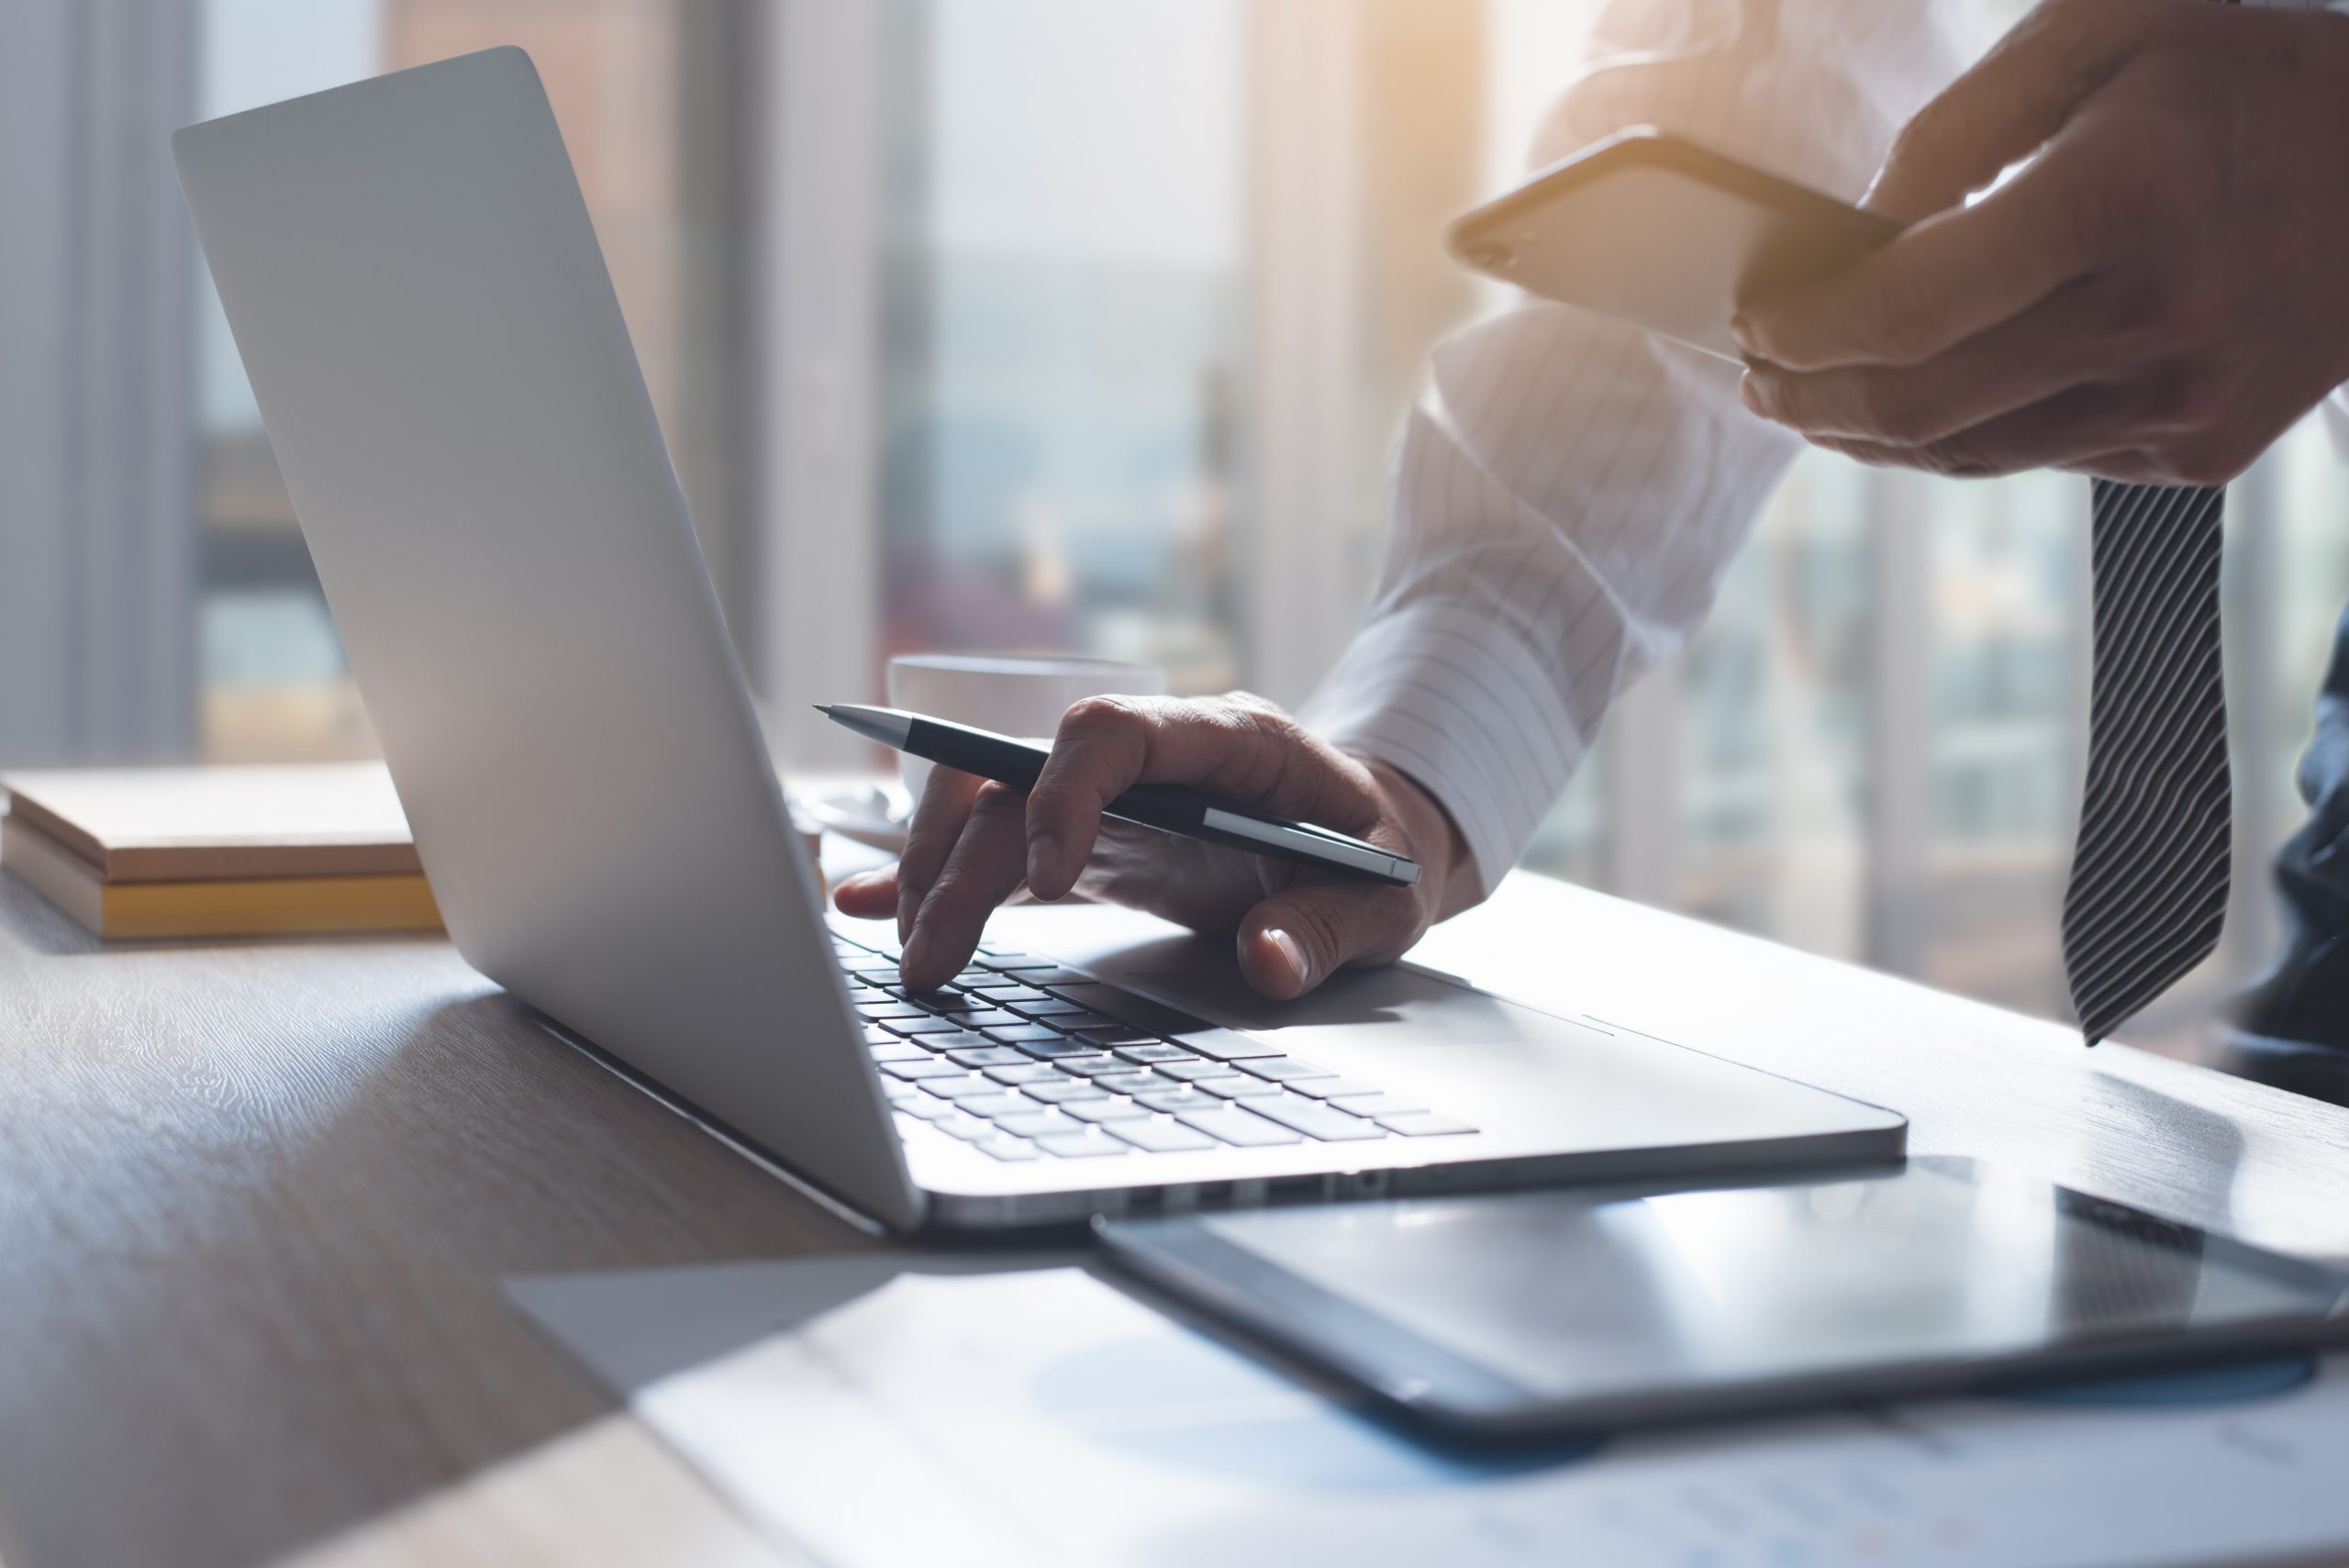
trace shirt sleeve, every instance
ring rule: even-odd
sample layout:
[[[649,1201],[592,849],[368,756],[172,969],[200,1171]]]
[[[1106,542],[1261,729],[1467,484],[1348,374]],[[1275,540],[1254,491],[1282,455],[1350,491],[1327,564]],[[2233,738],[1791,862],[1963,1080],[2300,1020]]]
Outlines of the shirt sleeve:
[[[1473,854],[1479,897],[1514,864],[1591,744],[1608,705],[1637,674],[1674,651],[1709,606],[1723,570],[1799,446],[1796,437],[1743,411],[1734,366],[1598,316],[1552,303],[1528,303],[1454,336],[1436,350],[1426,392],[1406,424],[1393,480],[1387,550],[1368,621],[1304,712],[1307,721],[1339,743],[1410,774],[1451,812]],[[1912,0],[1609,0],[1592,34],[1586,67],[1549,113],[1532,152],[1537,167],[1630,125],[1651,124],[1850,200],[1861,195],[1899,125],[1960,70],[1969,14],[1961,5]]]

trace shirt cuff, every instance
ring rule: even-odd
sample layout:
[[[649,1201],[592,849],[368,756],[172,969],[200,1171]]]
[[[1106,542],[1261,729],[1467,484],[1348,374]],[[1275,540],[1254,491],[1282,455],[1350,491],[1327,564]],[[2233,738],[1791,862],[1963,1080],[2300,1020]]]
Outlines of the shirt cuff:
[[[1398,608],[1366,626],[1300,714],[1307,726],[1342,749],[1375,759],[1410,776],[1449,812],[1469,850],[1475,897],[1485,897],[1517,862],[1586,751],[1588,739],[1535,654],[1486,615],[1454,605],[1422,601]]]

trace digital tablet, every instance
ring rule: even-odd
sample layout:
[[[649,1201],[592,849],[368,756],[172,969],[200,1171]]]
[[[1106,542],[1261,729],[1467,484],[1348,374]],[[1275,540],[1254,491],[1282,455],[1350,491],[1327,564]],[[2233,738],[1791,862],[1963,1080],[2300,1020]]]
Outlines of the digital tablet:
[[[1893,221],[1666,132],[1635,128],[1543,169],[1512,192],[1456,219],[1446,231],[1446,249],[1462,264],[1545,297],[1601,312],[1730,360],[1742,359],[1729,323],[1743,302],[1846,268],[1900,232]]]
[[[2308,1351],[2349,1340],[2349,1276],[1998,1168],[1944,1158],[1873,1173],[1668,1191],[1580,1190],[1244,1211],[1097,1224],[1113,1259],[1156,1284],[1417,1416],[1451,1428],[1495,1435],[1582,1432],[2159,1369],[2235,1357]]]

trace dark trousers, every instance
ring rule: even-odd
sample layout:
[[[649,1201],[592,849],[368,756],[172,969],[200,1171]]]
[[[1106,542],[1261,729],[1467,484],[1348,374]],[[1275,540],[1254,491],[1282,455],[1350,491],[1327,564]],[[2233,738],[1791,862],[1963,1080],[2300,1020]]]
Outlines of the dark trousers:
[[[2318,704],[2314,737],[2298,769],[2297,782],[2310,816],[2277,853],[2276,874],[2286,929],[2285,945],[2273,968],[2243,996],[2237,1020],[2246,1031],[2267,1039],[2349,1051],[2349,613],[2343,613]]]

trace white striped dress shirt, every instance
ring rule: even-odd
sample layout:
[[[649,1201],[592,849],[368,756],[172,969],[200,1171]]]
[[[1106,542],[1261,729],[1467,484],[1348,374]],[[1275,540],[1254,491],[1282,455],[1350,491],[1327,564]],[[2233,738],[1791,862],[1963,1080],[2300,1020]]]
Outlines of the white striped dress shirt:
[[[1473,854],[1479,896],[1514,864],[1591,744],[1609,703],[1640,673],[1674,651],[1708,610],[1725,569],[1799,447],[1798,438],[1743,411],[1734,366],[1589,313],[1536,301],[1463,331],[1436,350],[1428,392],[1407,421],[1395,473],[1388,550],[1368,621],[1304,712],[1307,722],[1344,747],[1385,761],[1419,782],[1451,812]],[[1651,124],[1848,200],[1861,195],[1899,127],[1972,58],[1978,17],[1963,0],[1607,0],[1584,69],[1548,116],[1532,153],[1537,168],[1627,126]]]

